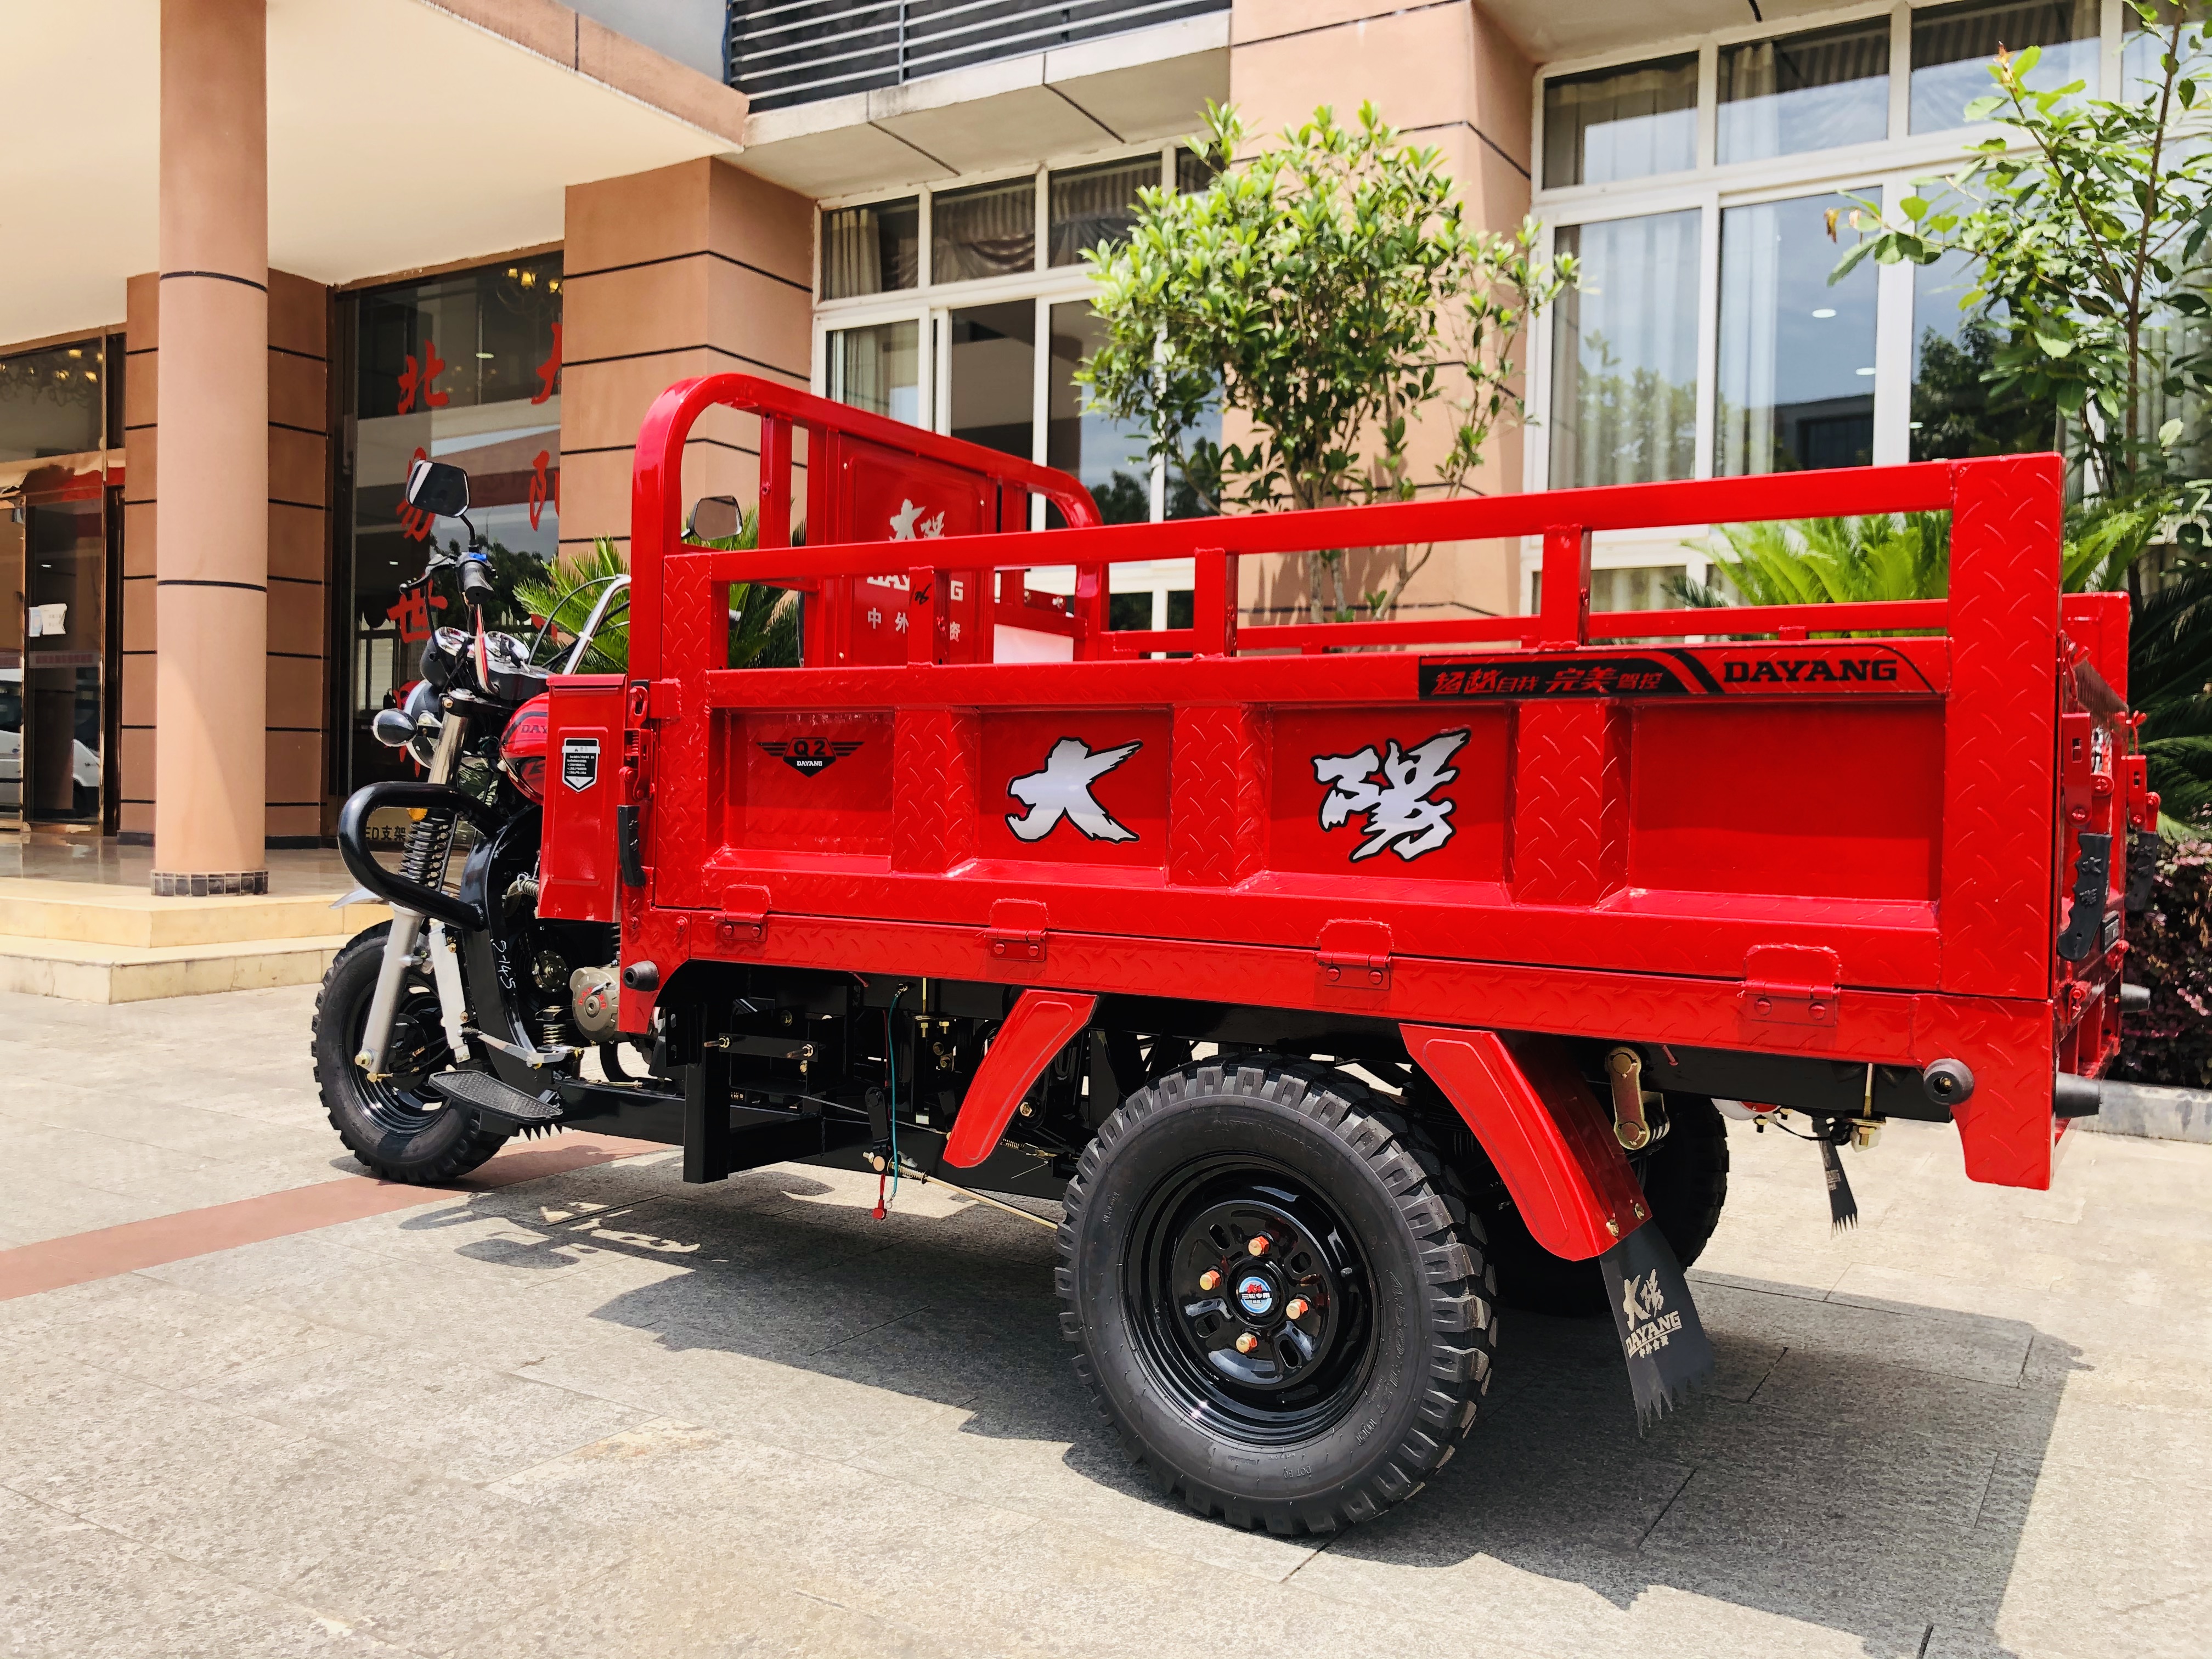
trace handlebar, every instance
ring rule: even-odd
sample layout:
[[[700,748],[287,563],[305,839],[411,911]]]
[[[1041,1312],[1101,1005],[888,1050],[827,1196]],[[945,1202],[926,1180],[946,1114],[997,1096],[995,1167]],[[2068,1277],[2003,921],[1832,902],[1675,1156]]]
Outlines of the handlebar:
[[[459,564],[459,580],[465,599],[470,605],[480,608],[492,600],[495,593],[493,574],[489,559],[480,553],[472,553],[464,556]]]

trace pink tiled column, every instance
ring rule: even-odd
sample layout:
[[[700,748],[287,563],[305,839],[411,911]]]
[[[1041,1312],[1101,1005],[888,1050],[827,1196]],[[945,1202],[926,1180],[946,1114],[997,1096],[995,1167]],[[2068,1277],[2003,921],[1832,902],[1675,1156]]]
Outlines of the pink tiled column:
[[[160,198],[161,366],[156,396],[161,470],[155,507],[157,654],[155,743],[154,888],[157,893],[265,892],[269,441],[265,0],[162,0]]]

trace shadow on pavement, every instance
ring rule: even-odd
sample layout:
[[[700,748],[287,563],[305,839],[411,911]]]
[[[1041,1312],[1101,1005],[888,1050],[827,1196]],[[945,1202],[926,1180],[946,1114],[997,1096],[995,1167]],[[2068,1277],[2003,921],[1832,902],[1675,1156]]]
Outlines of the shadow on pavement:
[[[1639,1437],[1611,1323],[1505,1312],[1498,1381],[1481,1423],[1420,1498],[1327,1544],[1341,1566],[1423,1569],[1418,1589],[1472,1622],[1480,1612],[1453,1571],[1480,1558],[1591,1590],[1621,1609],[1661,1588],[1844,1632],[1881,1659],[2003,1655],[1994,1630],[2063,1389],[2079,1352],[2021,1322],[1908,1304],[1822,1300],[1802,1286],[1693,1273],[1693,1286],[1720,1359],[1718,1374],[1678,1412]],[[584,1216],[501,1204],[495,1212],[543,1232],[542,1241],[475,1240],[457,1253],[506,1267],[568,1266],[562,1247],[579,1243],[668,1263],[666,1277],[611,1296],[592,1316],[652,1334],[668,1351],[719,1350],[790,1364],[965,1409],[969,1433],[1073,1443],[1066,1460],[1085,1476],[1145,1501],[1162,1502],[1097,1425],[1070,1376],[1052,1285],[1050,1234],[977,1210],[872,1223],[846,1189],[779,1169],[684,1197],[652,1192]],[[426,1230],[485,1213],[482,1200],[403,1223]]]

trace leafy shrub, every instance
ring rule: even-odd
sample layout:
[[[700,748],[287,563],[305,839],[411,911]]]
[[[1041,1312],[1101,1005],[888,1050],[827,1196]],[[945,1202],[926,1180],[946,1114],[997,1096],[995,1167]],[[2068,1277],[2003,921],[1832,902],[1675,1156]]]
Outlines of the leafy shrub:
[[[2150,1007],[2125,1018],[2122,1050],[2114,1074],[2133,1081],[2199,1089],[2212,1088],[2212,813],[2197,818],[2183,838],[2162,841],[2157,873],[2146,912],[2132,919],[2126,978],[2151,988]]]

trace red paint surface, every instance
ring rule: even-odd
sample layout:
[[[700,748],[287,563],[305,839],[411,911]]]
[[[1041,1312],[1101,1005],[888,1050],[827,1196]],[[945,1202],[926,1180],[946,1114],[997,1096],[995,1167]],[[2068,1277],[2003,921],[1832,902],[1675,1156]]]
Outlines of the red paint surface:
[[[981,1164],[997,1145],[1021,1098],[1053,1057],[1087,1024],[1097,1005],[1095,996],[1030,989],[1022,993],[987,1053],[964,1098],[945,1148],[946,1162],[965,1169]]]
[[[747,962],[987,980],[1383,1015],[1416,1024],[1529,1030],[1910,1065],[1954,1055],[1981,1079],[1959,1127],[1977,1178],[2039,1187],[2050,1180],[2051,1066],[2094,1071],[2117,1040],[2117,954],[2057,964],[2076,830],[2110,818],[2084,762],[2062,802],[2057,716],[2074,691],[2061,647],[2074,637],[2118,687],[2126,629],[2118,607],[2069,602],[2060,636],[2058,463],[2045,455],[1103,528],[1072,479],[740,375],[674,386],[647,419],[635,471],[633,674],[623,790],[643,811],[648,885],[621,894],[624,957],[671,965],[717,948],[688,921],[742,887],[771,918]],[[1955,516],[1948,600],[1590,617],[1577,595],[1588,532],[1942,508]],[[1231,574],[1243,556],[1541,535],[1559,600],[1544,617],[1238,627]],[[680,454],[692,421],[717,404],[763,414],[763,523],[792,509],[791,428],[806,431],[808,547],[713,552],[681,544]],[[890,727],[888,833],[880,777],[844,759],[814,780],[822,806],[768,829],[752,793],[769,785],[737,735],[776,723]],[[1095,782],[1094,799],[1132,838],[1087,838],[1065,821],[1034,843],[1011,835],[1009,781],[1037,770],[1059,738],[1140,750]],[[762,580],[807,593],[806,668],[728,670],[720,586]],[[1202,613],[1183,629],[1107,634],[1099,624],[1114,563],[1192,558]],[[1778,947],[1832,956],[1838,998],[1829,1024],[1764,1019],[1744,992],[1753,954]],[[1316,758],[1410,749],[1460,729],[1448,776],[1377,807],[1387,768],[1354,775],[1334,824]],[[971,609],[987,587],[1068,641],[1067,662],[991,662]],[[1043,963],[993,955],[984,937],[994,906],[1015,899],[1051,918]],[[1326,971],[1324,932],[1353,921],[1389,939],[1389,983]],[[905,599],[905,649],[856,643],[855,592]],[[1413,859],[1375,842],[1447,805],[1450,836]],[[1072,599],[1031,606],[1028,573],[1074,569]],[[1030,492],[1055,499],[1074,529],[1024,532]],[[895,533],[944,513],[941,538],[892,541]],[[1787,633],[1786,640],[1683,644],[1689,635]],[[777,780],[776,811],[805,813],[795,781]],[[642,1029],[651,997],[625,994],[624,1028]]]
[[[1407,1025],[1401,1029],[1410,1055],[1445,1093],[1497,1167],[1532,1235],[1547,1250],[1569,1260],[1586,1260],[1601,1253],[1643,1224],[1641,1190],[1612,1132],[1611,1122],[1556,1038],[1523,1036],[1510,1041],[1496,1032]]]

